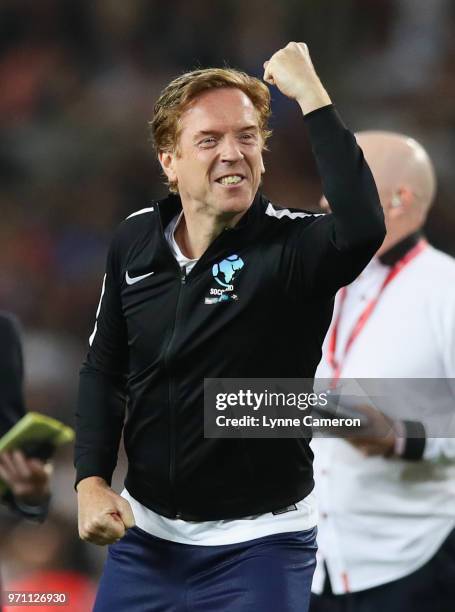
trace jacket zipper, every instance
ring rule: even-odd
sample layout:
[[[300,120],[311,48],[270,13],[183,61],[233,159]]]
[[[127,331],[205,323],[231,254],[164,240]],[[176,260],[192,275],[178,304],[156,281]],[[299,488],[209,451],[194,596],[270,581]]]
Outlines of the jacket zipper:
[[[176,424],[176,414],[174,392],[174,386],[171,374],[172,370],[172,366],[170,360],[171,347],[176,336],[176,332],[178,325],[181,307],[181,301],[182,289],[187,281],[186,268],[181,269],[173,254],[164,234],[164,230],[161,219],[161,214],[159,214],[159,219],[162,239],[164,240],[165,244],[178,272],[180,280],[173,327],[164,355],[164,361],[168,376],[169,381],[168,390],[169,414],[169,479],[172,514],[177,518],[181,518],[181,513],[179,512],[175,486],[176,472],[176,435],[177,431]],[[215,240],[212,245],[221,239],[223,232]],[[200,264],[200,259],[196,264],[191,272]]]
[[[177,518],[179,518],[176,499],[175,488],[176,462],[176,412],[174,404],[174,388],[172,376],[172,367],[171,348],[175,338],[180,313],[182,288],[186,283],[186,268],[181,269],[173,254],[169,245],[165,237],[161,217],[161,212],[158,207],[161,238],[168,252],[170,260],[172,261],[179,279],[179,287],[175,309],[175,315],[172,329],[164,354],[164,363],[168,378],[168,395],[169,417],[169,467],[168,474],[169,478],[170,498],[171,512]]]

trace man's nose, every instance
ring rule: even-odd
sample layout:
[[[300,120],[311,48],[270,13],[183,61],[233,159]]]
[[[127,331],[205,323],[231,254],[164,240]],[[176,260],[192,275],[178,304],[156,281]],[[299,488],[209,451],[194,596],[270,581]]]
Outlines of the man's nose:
[[[221,161],[230,162],[234,162],[242,160],[244,156],[243,155],[240,144],[237,139],[233,136],[227,135],[223,140],[221,152]]]

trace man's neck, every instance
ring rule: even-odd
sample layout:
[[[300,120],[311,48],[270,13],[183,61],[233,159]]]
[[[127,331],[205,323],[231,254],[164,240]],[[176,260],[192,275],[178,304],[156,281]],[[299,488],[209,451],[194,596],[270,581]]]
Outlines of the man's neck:
[[[423,236],[422,230],[417,230],[403,237],[392,245],[384,252],[378,256],[378,258],[382,264],[390,266],[394,265],[398,261],[410,250],[416,245]]]
[[[213,241],[226,229],[234,227],[239,221],[246,211],[234,215],[210,216],[202,213],[192,212],[184,208],[183,214],[175,230],[174,237],[182,253],[187,257],[191,259],[199,259],[208,248]]]

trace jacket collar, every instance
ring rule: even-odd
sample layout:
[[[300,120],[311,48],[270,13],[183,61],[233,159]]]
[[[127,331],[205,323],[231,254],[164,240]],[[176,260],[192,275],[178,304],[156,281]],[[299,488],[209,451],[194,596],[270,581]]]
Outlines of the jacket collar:
[[[179,195],[170,193],[168,196],[162,199],[157,202],[161,218],[163,230],[175,216],[181,212],[182,208],[181,200]],[[257,217],[259,211],[264,198],[258,190],[251,205],[235,227],[231,229],[237,231],[251,225]]]
[[[381,263],[387,266],[392,266],[406,255],[406,253],[412,249],[419,241],[423,236],[423,232],[419,230],[407,236],[384,253],[378,258]]]

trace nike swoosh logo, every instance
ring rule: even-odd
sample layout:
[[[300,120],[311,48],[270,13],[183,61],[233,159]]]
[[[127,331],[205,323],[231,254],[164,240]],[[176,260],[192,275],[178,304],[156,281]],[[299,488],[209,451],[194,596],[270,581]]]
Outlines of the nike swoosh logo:
[[[125,276],[125,279],[128,285],[132,285],[154,274],[154,272],[153,271],[149,273],[142,275],[134,277],[130,277],[130,276],[127,270]]]

